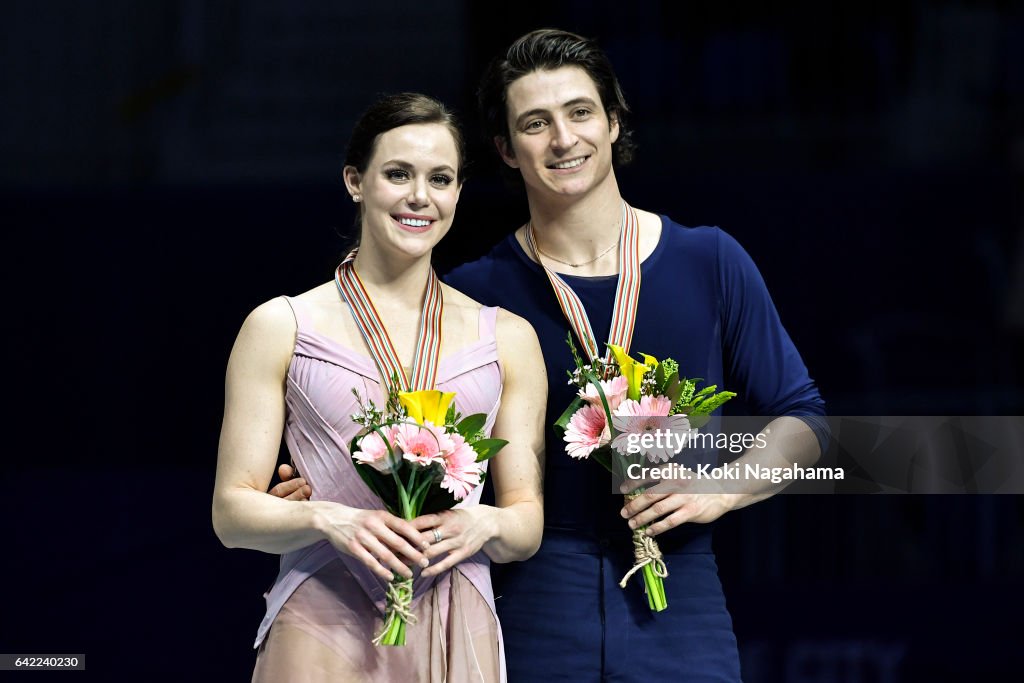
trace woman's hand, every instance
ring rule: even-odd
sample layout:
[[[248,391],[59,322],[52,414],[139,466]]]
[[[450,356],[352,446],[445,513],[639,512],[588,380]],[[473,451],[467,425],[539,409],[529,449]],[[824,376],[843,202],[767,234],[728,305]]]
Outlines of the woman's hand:
[[[421,542],[426,544],[427,548],[423,555],[431,561],[446,554],[443,559],[423,571],[422,576],[436,576],[475,554],[489,541],[498,535],[500,510],[494,507],[485,505],[475,505],[470,507],[447,510],[434,514],[423,515],[412,520],[412,525],[420,530],[418,537]]]
[[[429,558],[420,550],[426,550],[430,545],[418,528],[411,523],[382,510],[369,510],[349,507],[330,502],[311,502],[317,509],[315,520],[316,527],[335,548],[361,561],[378,575],[390,581],[395,573],[405,578],[411,578],[413,573],[409,565],[429,566]]]

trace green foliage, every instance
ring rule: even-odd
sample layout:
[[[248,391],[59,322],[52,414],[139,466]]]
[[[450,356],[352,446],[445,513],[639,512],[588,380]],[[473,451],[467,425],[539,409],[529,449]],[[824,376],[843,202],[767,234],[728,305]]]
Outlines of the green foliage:
[[[492,457],[502,448],[509,443],[507,440],[495,438],[485,438],[477,440],[471,444],[473,448],[478,454],[476,462],[482,462]]]
[[[694,404],[690,414],[693,415],[709,415],[720,407],[725,403],[736,396],[735,392],[724,391],[716,394],[710,395],[703,399],[698,399]]]
[[[575,413],[587,403],[577,395],[554,424],[553,427],[558,437],[562,438],[571,418]]]
[[[456,429],[467,441],[471,441],[479,435],[485,424],[487,415],[483,413],[477,413],[464,418],[455,425]]]
[[[673,381],[678,381],[678,363],[671,358],[666,358],[660,362],[656,376],[657,385],[660,393],[667,395],[666,389],[672,386]]]

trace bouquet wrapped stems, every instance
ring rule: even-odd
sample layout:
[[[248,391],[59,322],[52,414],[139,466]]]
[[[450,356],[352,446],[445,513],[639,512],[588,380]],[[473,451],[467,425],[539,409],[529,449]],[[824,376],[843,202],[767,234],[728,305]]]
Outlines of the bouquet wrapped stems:
[[[348,444],[356,470],[370,490],[377,495],[390,513],[409,522],[420,515],[451,509],[484,481],[485,471],[482,464],[508,443],[504,440],[488,437],[484,431],[487,415],[480,413],[464,417],[454,409],[455,393],[432,390],[405,392],[397,390],[398,380],[394,377],[389,390],[387,406],[383,411],[369,401],[352,419],[365,428]],[[412,610],[414,580],[394,573],[386,588],[386,605],[382,629],[371,641],[376,645],[405,646],[407,625],[414,625],[417,620]]]
[[[394,577],[388,585],[386,614],[383,629],[372,641],[374,645],[380,645],[401,646],[405,644],[406,624],[414,624],[416,620],[415,616],[412,612],[413,586],[413,578]]]
[[[414,594],[412,578],[405,578],[394,574],[385,593],[387,599],[384,623],[381,631],[372,641],[374,645],[397,646],[405,646],[406,624],[416,624],[416,618],[412,611],[412,602]],[[418,471],[412,468],[406,481],[402,481],[396,470],[392,471],[399,499],[401,515],[406,521],[410,521],[418,515],[432,481],[429,477],[417,482]]]
[[[566,452],[574,458],[594,460],[610,472],[622,475],[630,464],[664,461],[675,454],[636,452],[629,445],[629,440],[653,429],[689,433],[704,425],[710,414],[737,394],[728,391],[718,392],[715,384],[698,390],[699,379],[680,376],[678,363],[669,357],[661,361],[647,354],[641,354],[642,362],[629,356],[620,346],[607,343],[616,364],[597,358],[586,364],[577,351],[570,331],[567,342],[577,369],[568,372],[571,384],[577,386],[577,395],[553,426],[566,443]],[[642,572],[650,610],[657,612],[667,609],[664,580],[668,575],[666,563],[654,537],[646,535],[647,525],[632,530],[635,564],[619,583],[624,589],[631,575]],[[644,493],[642,487],[625,496],[628,503]],[[621,418],[616,426],[615,417]]]
[[[632,575],[638,571],[643,573],[645,589],[650,609],[655,612],[660,612],[667,608],[667,601],[664,589],[664,579],[669,575],[659,547],[655,538],[646,534],[647,525],[634,528],[632,537],[634,549],[635,564],[631,570],[624,576],[619,585],[623,589]],[[638,491],[625,496],[627,501],[631,501],[640,496],[643,491]]]

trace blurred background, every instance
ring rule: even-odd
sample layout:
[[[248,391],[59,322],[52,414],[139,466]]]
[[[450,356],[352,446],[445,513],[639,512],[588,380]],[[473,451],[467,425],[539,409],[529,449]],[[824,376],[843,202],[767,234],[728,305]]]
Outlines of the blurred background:
[[[1024,3],[985,1],[719,3],[715,2],[333,2],[326,0],[8,0],[0,4],[0,206],[8,381],[2,522],[0,653],[86,653],[89,677],[98,680],[248,680],[254,659],[251,646],[277,566],[274,556],[220,547],[209,518],[226,360],[238,327],[251,308],[279,294],[296,294],[331,278],[353,214],[339,174],[351,125],[376,93],[416,89],[453,104],[467,125],[473,162],[454,229],[435,255],[439,271],[483,254],[528,216],[522,191],[504,184],[475,117],[474,90],[484,64],[526,30],[553,25],[597,38],[610,55],[633,111],[639,155],[618,177],[627,201],[687,225],[718,225],[737,238],[758,263],[785,323],[834,415],[1024,415]],[[1016,496],[781,496],[722,518],[716,536],[720,570],[738,636],[746,682],[1017,681],[1024,662],[1020,632],[1024,562],[1024,506]]]

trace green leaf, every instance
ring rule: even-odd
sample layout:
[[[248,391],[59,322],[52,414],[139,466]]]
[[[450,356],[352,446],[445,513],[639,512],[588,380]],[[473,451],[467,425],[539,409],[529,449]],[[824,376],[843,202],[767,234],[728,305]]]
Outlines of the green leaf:
[[[455,506],[458,502],[450,492],[435,484],[429,489],[423,501],[420,511],[421,515],[434,513],[450,509]]]
[[[477,456],[476,462],[482,462],[494,456],[500,450],[509,443],[507,440],[495,438],[486,438],[475,441],[471,445],[478,455]]]
[[[654,374],[655,388],[657,393],[663,393],[662,390],[665,384],[666,376],[664,365],[663,363],[659,363],[655,370]]]
[[[588,459],[594,460],[609,472],[613,472],[612,454],[612,450],[609,444],[598,448],[592,451]]]
[[[701,415],[708,415],[719,408],[725,403],[736,396],[735,392],[724,391],[720,393],[704,400],[694,407],[692,414]]]
[[[397,516],[402,516],[401,501],[393,477],[389,474],[384,474],[376,470],[370,465],[353,461],[356,470],[360,477],[370,490],[381,499],[388,511]]]
[[[563,437],[570,420],[577,410],[587,403],[577,395],[553,425],[555,431],[559,438]]]
[[[677,403],[682,393],[684,386],[679,380],[677,372],[673,372],[668,378],[660,393],[669,398],[673,406]]]
[[[717,388],[717,385],[712,385],[705,387],[698,392],[691,398],[690,402],[695,402],[695,399],[705,396],[709,394],[713,394]]]
[[[455,425],[458,433],[468,440],[473,436],[481,431],[485,424],[487,416],[483,413],[477,413],[463,418],[459,423]]]
[[[692,429],[699,429],[706,425],[710,420],[710,416],[706,415],[688,415],[688,421]]]

